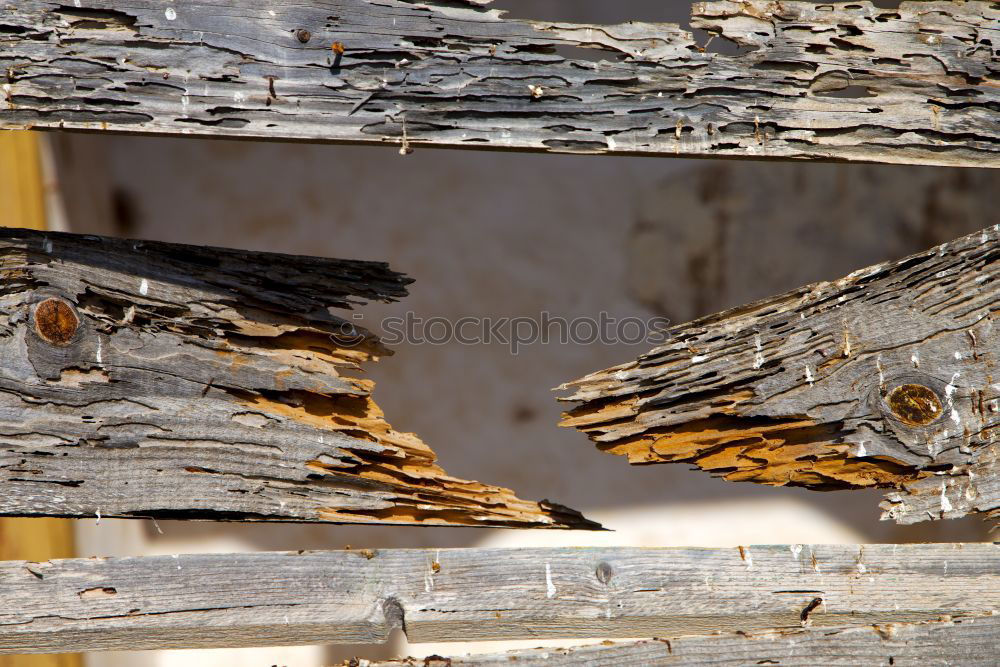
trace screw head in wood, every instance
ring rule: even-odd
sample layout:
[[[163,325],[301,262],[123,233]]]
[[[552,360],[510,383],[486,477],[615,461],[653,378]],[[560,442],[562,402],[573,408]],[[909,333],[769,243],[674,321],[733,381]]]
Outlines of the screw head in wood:
[[[65,346],[71,343],[80,324],[80,320],[72,306],[64,300],[57,298],[46,298],[35,306],[34,315],[35,330],[41,339],[50,344],[58,346]]]
[[[303,29],[299,29],[295,31],[295,35],[297,39],[300,43],[306,43],[310,41],[312,34],[307,30]]]
[[[933,389],[921,384],[910,383],[897,386],[886,396],[886,403],[895,417],[904,423],[916,426],[922,426],[930,424],[940,417],[943,411],[941,400]]]

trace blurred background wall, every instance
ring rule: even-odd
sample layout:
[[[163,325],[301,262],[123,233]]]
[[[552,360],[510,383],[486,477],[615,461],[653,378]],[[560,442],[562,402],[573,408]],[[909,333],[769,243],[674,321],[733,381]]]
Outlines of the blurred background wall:
[[[914,252],[1000,221],[991,200],[1000,179],[987,171],[755,162],[707,162],[662,158],[589,157],[425,150],[403,157],[393,148],[65,134],[51,136],[51,162],[63,203],[50,214],[54,225],[73,231],[281,252],[385,261],[416,279],[409,298],[397,304],[366,306],[362,323],[378,332],[381,318],[413,312],[423,317],[503,316],[620,317],[667,317],[676,323]],[[375,397],[396,429],[417,432],[453,475],[512,487],[524,498],[559,500],[619,530],[602,536],[469,529],[100,521],[77,522],[77,553],[83,555],[358,547],[460,547],[487,543],[514,546],[545,544],[723,545],[784,542],[980,541],[987,538],[985,523],[972,519],[902,527],[879,521],[879,492],[820,493],[723,482],[681,466],[630,467],[621,459],[599,453],[582,434],[555,427],[561,409],[549,388],[590,372],[630,360],[649,346],[529,344],[513,356],[505,345],[468,345],[397,345],[396,354],[367,369],[377,383]],[[443,648],[395,645],[389,646],[89,655],[91,667],[138,665],[330,664],[339,657],[446,652]],[[635,18],[686,23],[688,3],[537,0],[499,3],[520,17],[612,22]]]

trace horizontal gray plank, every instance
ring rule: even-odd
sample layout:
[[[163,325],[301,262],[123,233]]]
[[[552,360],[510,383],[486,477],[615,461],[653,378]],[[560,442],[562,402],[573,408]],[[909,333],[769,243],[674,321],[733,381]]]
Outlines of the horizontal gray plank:
[[[842,627],[763,631],[600,644],[566,649],[543,648],[497,654],[488,654],[426,660],[425,667],[505,667],[527,665],[598,667],[680,665],[800,665],[804,667],[819,665],[996,665],[1000,643],[1000,616],[965,617],[915,624],[859,625]],[[396,665],[413,665],[413,661],[400,660],[376,663],[368,663],[367,667],[392,667]]]
[[[278,645],[301,643],[369,643],[385,641],[393,629],[402,628],[412,642],[543,638],[666,636],[767,628],[926,621],[946,615],[987,614],[1000,608],[1000,544],[937,544],[919,545],[748,546],[735,549],[657,548],[554,548],[534,549],[374,550],[74,559],[40,563],[8,562],[0,564],[0,653],[83,650]]]
[[[554,504],[521,500],[507,489],[451,477],[435,463],[435,453],[414,435],[394,431],[372,399],[371,382],[359,377],[359,366],[388,352],[374,335],[355,325],[346,312],[368,300],[390,301],[405,295],[409,280],[382,264],[0,228],[0,515],[125,517],[535,527],[596,527],[575,513]]]
[[[1000,10],[993,2],[903,2],[898,9],[882,9],[869,2],[831,3],[755,0],[693,3],[692,25],[715,36],[714,43],[702,44],[678,25],[634,22],[606,26],[508,19],[483,0],[305,0],[301,2],[177,0],[166,5],[158,0],[21,0],[5,7],[0,26],[0,70],[7,72],[0,103],[0,125],[390,144],[405,149],[417,145],[607,154],[844,160],[997,167],[1000,143],[998,65]],[[725,40],[737,44],[738,54],[715,49]]]

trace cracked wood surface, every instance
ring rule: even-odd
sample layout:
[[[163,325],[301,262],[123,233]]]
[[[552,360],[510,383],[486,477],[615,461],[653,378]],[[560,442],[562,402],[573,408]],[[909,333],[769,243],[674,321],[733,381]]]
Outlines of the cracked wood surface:
[[[634,464],[688,462],[728,480],[808,487],[823,490],[869,487],[894,488],[882,505],[885,517],[908,523],[980,512],[1000,518],[1000,445],[995,438],[1000,421],[1000,383],[995,376],[999,333],[994,324],[1000,293],[1000,228],[996,226],[901,260],[872,266],[835,281],[813,284],[779,296],[671,328],[666,342],[636,360],[563,385],[564,400],[581,402],[564,416],[562,425],[580,428],[605,451],[627,457]]]
[[[786,630],[773,630],[616,643],[608,641],[599,644],[565,649],[547,648],[454,657],[430,657],[425,660],[406,659],[365,663],[356,659],[343,663],[342,667],[390,667],[408,665],[428,667],[508,667],[512,665],[532,665],[586,667],[618,667],[622,665],[729,665],[770,664],[812,666],[819,665],[910,665],[995,664],[1000,637],[1000,616],[949,618],[930,622]]]
[[[903,2],[898,9],[881,9],[868,2],[814,4],[790,1],[699,2],[693,5],[692,26],[737,44],[743,52],[729,55],[709,51],[676,24],[636,22],[604,26],[503,18],[486,0],[309,0],[294,5],[253,0],[230,3],[178,0],[167,6],[156,0],[7,1],[0,14],[0,67],[6,74],[0,105],[0,125],[396,144],[405,151],[417,145],[569,152],[711,157],[815,159],[996,167],[999,137],[1000,10],[995,2]]]
[[[163,556],[56,560],[39,563],[16,561],[0,563],[0,652],[282,645],[301,643],[370,643],[386,641],[391,631],[400,627],[412,642],[544,638],[665,636],[768,628],[927,621],[946,615],[987,615],[1000,608],[1000,544],[981,543],[905,545],[780,545],[714,549],[678,548],[598,548],[379,550]]]
[[[392,301],[405,295],[409,280],[381,263],[316,258],[2,228],[0,244],[0,515],[153,517],[211,519],[592,528],[596,525],[560,505],[519,500],[509,490],[448,476],[435,462],[434,453],[414,435],[393,430],[371,398],[372,382],[354,376],[361,363],[387,353],[374,335],[336,314],[366,301]]]

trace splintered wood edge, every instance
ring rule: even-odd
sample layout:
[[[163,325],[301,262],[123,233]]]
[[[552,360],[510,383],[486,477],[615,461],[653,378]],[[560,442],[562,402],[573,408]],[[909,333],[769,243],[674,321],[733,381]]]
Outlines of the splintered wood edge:
[[[844,624],[878,624],[885,639],[894,633],[885,625],[994,614],[1000,605],[1000,544],[849,545],[768,545],[720,549],[684,548],[383,549],[102,558],[0,562],[0,653],[169,648],[196,648],[335,643],[384,643],[397,628],[412,642],[561,638],[670,637],[714,631],[752,633],[770,628],[793,642],[807,626],[837,633]]]
[[[146,517],[257,521],[294,521],[600,529],[575,511],[555,503],[524,501],[508,489],[452,477],[436,464],[434,452],[415,435],[394,430],[370,396],[373,382],[355,376],[361,364],[388,353],[374,334],[332,312],[372,300],[391,301],[404,296],[410,280],[381,263],[326,259],[76,235],[0,229],[0,348],[6,361],[0,380],[0,515]]]
[[[478,0],[316,0],[280,5],[263,0],[245,0],[223,15],[203,0],[174,0],[166,10],[159,0],[73,0],[21,0],[5,8],[0,65],[7,73],[0,101],[0,126],[392,145],[405,155],[420,146],[590,154],[799,159],[997,168],[1000,133],[994,119],[1000,93],[996,84],[999,10],[992,2],[902,2],[898,8],[881,8],[868,1],[829,3],[757,0],[693,3],[691,26],[711,35],[706,45],[675,24],[633,22],[605,25],[514,19]],[[712,39],[736,44],[739,54],[716,53]]]
[[[1000,423],[1000,385],[993,380],[991,354],[996,336],[991,315],[1000,296],[995,283],[1000,249],[1000,227],[993,227],[900,260],[862,269],[836,281],[820,283],[674,327],[667,333],[667,342],[632,361],[559,386],[560,400],[578,403],[563,415],[561,425],[582,430],[604,451],[626,457],[633,464],[685,462],[729,480],[807,487],[820,490],[871,487],[895,489],[882,505],[887,518],[906,523],[978,513],[1000,519],[1000,447],[994,438]]]

